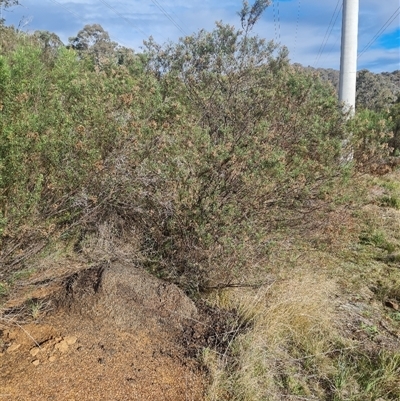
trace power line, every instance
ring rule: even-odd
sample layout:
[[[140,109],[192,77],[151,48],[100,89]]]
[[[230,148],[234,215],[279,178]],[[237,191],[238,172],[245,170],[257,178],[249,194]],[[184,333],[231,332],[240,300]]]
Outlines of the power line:
[[[160,4],[157,0],[151,0],[159,9],[173,24],[183,35],[187,35],[183,29],[172,17]]]
[[[276,1],[272,0],[273,10],[273,14],[274,30],[274,34],[275,40],[277,43],[277,24],[276,11],[275,2]]]
[[[359,53],[357,58],[359,59],[371,46],[381,35],[391,24],[400,14],[400,7],[398,7],[391,16],[379,30],[367,44]]]
[[[322,59],[325,60],[327,56],[327,55],[331,54],[334,49],[337,45],[341,39],[341,35],[339,33],[336,40],[329,49],[329,50],[325,52],[325,57]],[[335,22],[333,26],[334,27],[338,18],[341,13],[343,6],[343,4],[342,4],[338,13],[336,17]],[[322,52],[320,56],[321,58],[322,56]],[[325,46],[327,44],[326,42]]]
[[[295,54],[297,45],[298,32],[299,26],[300,13],[301,7],[301,0],[298,0],[297,18],[296,24],[295,35],[294,46],[293,55]]]
[[[278,42],[280,42],[281,36],[281,31],[280,27],[281,29],[280,22],[280,9],[279,4],[280,4],[279,0],[277,0],[277,12],[278,28]]]
[[[55,0],[48,0],[56,4],[61,7],[69,13],[74,16],[81,20],[82,20],[81,16],[80,16],[76,13],[72,11],[66,7],[62,4]]]
[[[64,6],[64,5],[56,0],[50,0],[48,1],[52,2],[57,5],[61,7],[66,11],[72,15],[77,18],[81,21],[85,23],[85,20],[78,14]],[[121,41],[117,38],[117,40],[118,42],[126,47],[129,47]]]
[[[171,14],[175,15],[175,17],[179,19],[179,18],[176,13],[172,10],[171,9]],[[188,28],[187,27],[184,22],[184,26],[183,24],[184,28]]]
[[[339,9],[339,5],[341,1],[342,0],[338,0],[327,29],[324,36],[323,40],[321,44],[315,60],[314,62],[314,66],[316,67],[322,54],[323,53],[330,36],[335,25],[340,14],[340,12],[343,6],[343,3]]]
[[[110,9],[121,18],[128,24],[134,28],[137,31],[141,33],[146,37],[148,36],[142,29],[137,26],[133,24],[122,14],[115,8],[113,7],[104,0],[100,0],[102,3]]]
[[[334,43],[327,52],[327,54],[333,53],[332,52],[339,42],[341,38],[341,36],[339,35]]]

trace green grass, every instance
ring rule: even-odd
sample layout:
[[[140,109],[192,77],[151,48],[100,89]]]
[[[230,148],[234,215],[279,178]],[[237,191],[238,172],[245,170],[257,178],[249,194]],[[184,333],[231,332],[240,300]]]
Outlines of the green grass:
[[[383,196],[380,200],[380,204],[383,206],[385,206],[393,208],[397,210],[399,210],[400,208],[400,198],[399,198],[395,196]]]
[[[0,297],[7,295],[9,291],[9,287],[6,283],[0,282]]]

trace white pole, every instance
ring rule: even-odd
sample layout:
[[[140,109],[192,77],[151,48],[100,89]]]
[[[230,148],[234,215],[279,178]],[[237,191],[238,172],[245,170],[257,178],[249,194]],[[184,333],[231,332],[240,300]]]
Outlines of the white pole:
[[[339,101],[344,103],[344,111],[350,111],[350,115],[353,116],[355,112],[356,86],[357,60],[358,30],[359,0],[343,0],[343,10],[342,33],[341,51],[340,72],[339,95]]]

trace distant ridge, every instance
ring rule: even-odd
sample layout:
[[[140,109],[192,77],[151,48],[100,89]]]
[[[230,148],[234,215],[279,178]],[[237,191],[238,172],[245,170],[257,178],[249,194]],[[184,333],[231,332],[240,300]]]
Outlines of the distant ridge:
[[[357,72],[357,105],[360,107],[366,107],[378,111],[389,107],[396,102],[397,99],[400,95],[400,70],[390,72],[374,73],[364,69]],[[297,63],[293,65],[306,71],[318,73],[322,80],[330,82],[337,92],[339,88],[339,70],[322,68],[315,68],[310,66],[305,67]]]

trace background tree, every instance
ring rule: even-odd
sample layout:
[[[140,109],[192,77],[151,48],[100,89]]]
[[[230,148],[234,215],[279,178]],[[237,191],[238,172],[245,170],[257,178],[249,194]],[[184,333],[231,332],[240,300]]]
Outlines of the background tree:
[[[83,29],[78,32],[77,36],[69,38],[69,47],[75,49],[82,55],[88,55],[93,60],[96,65],[100,64],[104,60],[116,57],[116,49],[118,44],[110,39],[108,32],[104,30],[102,26],[98,24],[91,25],[85,25]]]
[[[47,31],[43,31],[39,30],[34,32],[33,36],[39,40],[45,50],[52,49],[56,49],[64,45],[60,38],[54,33]]]
[[[19,4],[19,1],[17,0],[0,0],[0,8],[6,9]],[[4,23],[5,19],[4,18],[0,18],[0,26],[5,24]]]
[[[142,74],[146,70],[146,66],[147,60],[146,55],[142,53],[135,53],[135,51],[129,48],[122,46],[118,46],[115,52],[115,58],[112,63],[113,65],[117,64],[120,67],[125,67],[129,72],[130,76],[137,76]]]
[[[396,96],[386,79],[387,78],[380,74],[374,74],[367,70],[362,70],[358,73],[357,82],[357,86],[356,107],[361,107],[378,112],[387,110],[391,104],[395,103]]]
[[[57,54],[59,48],[64,46],[64,45],[60,38],[54,33],[47,31],[41,31],[39,30],[34,32],[33,37],[38,41],[41,46],[43,50],[43,60],[48,63],[53,62]]]
[[[256,0],[250,8],[248,1],[244,0],[242,10],[238,14],[241,19],[242,28],[244,29],[246,34],[252,29],[259,19],[267,7],[271,4],[271,0]]]
[[[376,112],[387,111],[390,106],[395,103],[397,97],[400,93],[400,70],[390,72],[374,73],[364,69],[357,73],[357,87],[356,108],[365,108]],[[338,93],[339,87],[339,70],[321,68],[305,67],[295,63],[296,68],[303,69],[310,72],[318,74],[322,80],[330,82]]]
[[[0,4],[3,8],[7,8],[12,6],[20,4],[18,0],[0,0]]]

